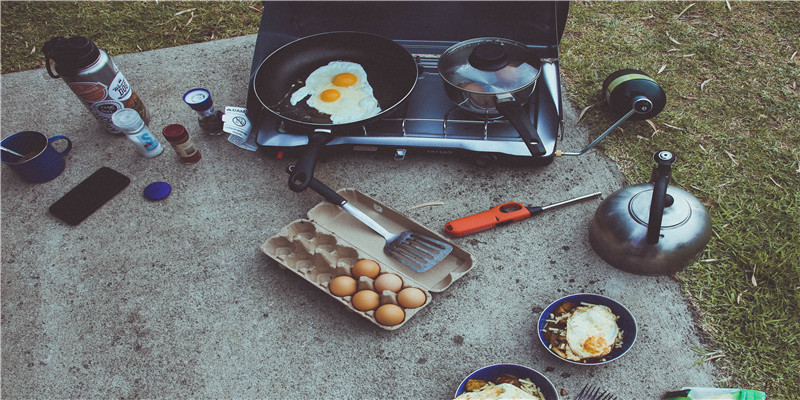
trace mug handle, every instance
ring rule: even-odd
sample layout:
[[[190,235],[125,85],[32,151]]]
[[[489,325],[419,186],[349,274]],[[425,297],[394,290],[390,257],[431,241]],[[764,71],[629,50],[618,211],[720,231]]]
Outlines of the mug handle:
[[[48,138],[48,143],[51,144],[56,141],[59,140],[66,140],[67,142],[67,146],[65,150],[58,153],[62,156],[64,156],[71,150],[72,146],[72,143],[70,139],[65,136],[61,135],[56,135],[49,139]]]

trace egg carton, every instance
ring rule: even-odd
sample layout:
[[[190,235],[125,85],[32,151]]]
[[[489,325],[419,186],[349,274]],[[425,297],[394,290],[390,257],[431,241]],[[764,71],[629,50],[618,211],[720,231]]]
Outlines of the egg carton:
[[[391,232],[412,231],[439,239],[452,245],[453,251],[433,268],[421,273],[412,270],[382,252],[385,242],[383,238],[339,207],[327,202],[319,203],[308,212],[308,219],[294,220],[260,245],[261,250],[281,266],[293,272],[344,305],[347,309],[360,315],[382,329],[395,331],[432,302],[432,294],[444,291],[473,267],[472,255],[447,239],[389,207],[354,189],[340,189],[338,193]],[[383,325],[375,319],[375,310],[361,311],[352,306],[352,296],[336,296],[329,290],[329,284],[335,277],[345,275],[352,277],[351,267],[361,259],[374,260],[380,267],[380,274],[391,273],[398,275],[403,280],[402,289],[412,287],[420,289],[425,295],[425,304],[415,308],[404,308],[405,318],[397,325]],[[390,304],[400,305],[395,292],[384,290],[379,295],[381,305]],[[364,276],[357,279],[357,290],[375,290],[374,279]]]

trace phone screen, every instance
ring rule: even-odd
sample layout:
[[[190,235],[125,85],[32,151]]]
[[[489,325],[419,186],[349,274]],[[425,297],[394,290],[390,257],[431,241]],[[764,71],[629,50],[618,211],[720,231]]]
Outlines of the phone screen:
[[[130,178],[108,167],[101,167],[86,179],[77,185],[49,207],[49,212],[56,217],[70,225],[78,225],[129,185]]]

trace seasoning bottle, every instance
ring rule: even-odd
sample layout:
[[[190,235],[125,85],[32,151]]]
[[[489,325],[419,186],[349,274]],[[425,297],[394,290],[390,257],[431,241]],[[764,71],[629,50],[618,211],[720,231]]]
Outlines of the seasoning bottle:
[[[163,147],[156,139],[145,124],[140,115],[136,110],[128,108],[124,108],[117,111],[112,115],[111,119],[114,125],[128,137],[137,147],[142,155],[147,158],[151,158],[157,156],[163,152]]]
[[[202,88],[196,88],[188,91],[184,94],[183,99],[191,108],[199,114],[198,122],[201,128],[207,133],[213,135],[221,135],[223,132],[222,112],[214,110],[213,103],[209,90]]]
[[[195,163],[201,159],[201,154],[194,144],[187,131],[183,125],[177,124],[172,124],[167,126],[162,130],[162,134],[171,145],[178,155],[183,163]]]
[[[62,78],[74,93],[84,104],[107,132],[114,134],[123,134],[112,122],[112,115],[117,111],[124,108],[131,108],[137,111],[144,122],[149,122],[150,116],[144,104],[123,75],[106,52],[100,49],[90,40],[82,36],[73,36],[67,39],[59,36],[51,39],[44,45],[42,50],[45,55],[47,71],[52,78]],[[51,69],[51,60],[56,63],[55,68],[57,74]]]

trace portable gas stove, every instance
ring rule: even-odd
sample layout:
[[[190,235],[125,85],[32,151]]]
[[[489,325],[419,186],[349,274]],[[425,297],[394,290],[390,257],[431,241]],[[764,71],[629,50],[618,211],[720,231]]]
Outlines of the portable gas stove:
[[[360,151],[390,151],[398,159],[403,159],[408,151],[420,151],[463,156],[484,164],[494,161],[515,162],[530,165],[544,165],[552,162],[562,130],[561,95],[558,56],[558,44],[567,18],[568,2],[265,2],[253,60],[247,105],[258,144],[267,148],[284,151],[301,149],[308,144],[308,134],[295,132],[275,115],[263,109],[253,92],[252,77],[262,61],[275,50],[296,39],[318,33],[334,31],[363,31],[390,38],[408,50],[417,59],[419,74],[418,81],[409,98],[388,116],[357,129],[352,135],[338,136],[326,145],[325,151],[333,148]],[[526,108],[546,150],[545,155],[533,157],[513,126],[505,118],[480,115],[460,109],[446,94],[437,67],[438,57],[453,44],[476,37],[502,37],[523,43],[542,60],[542,72]]]

